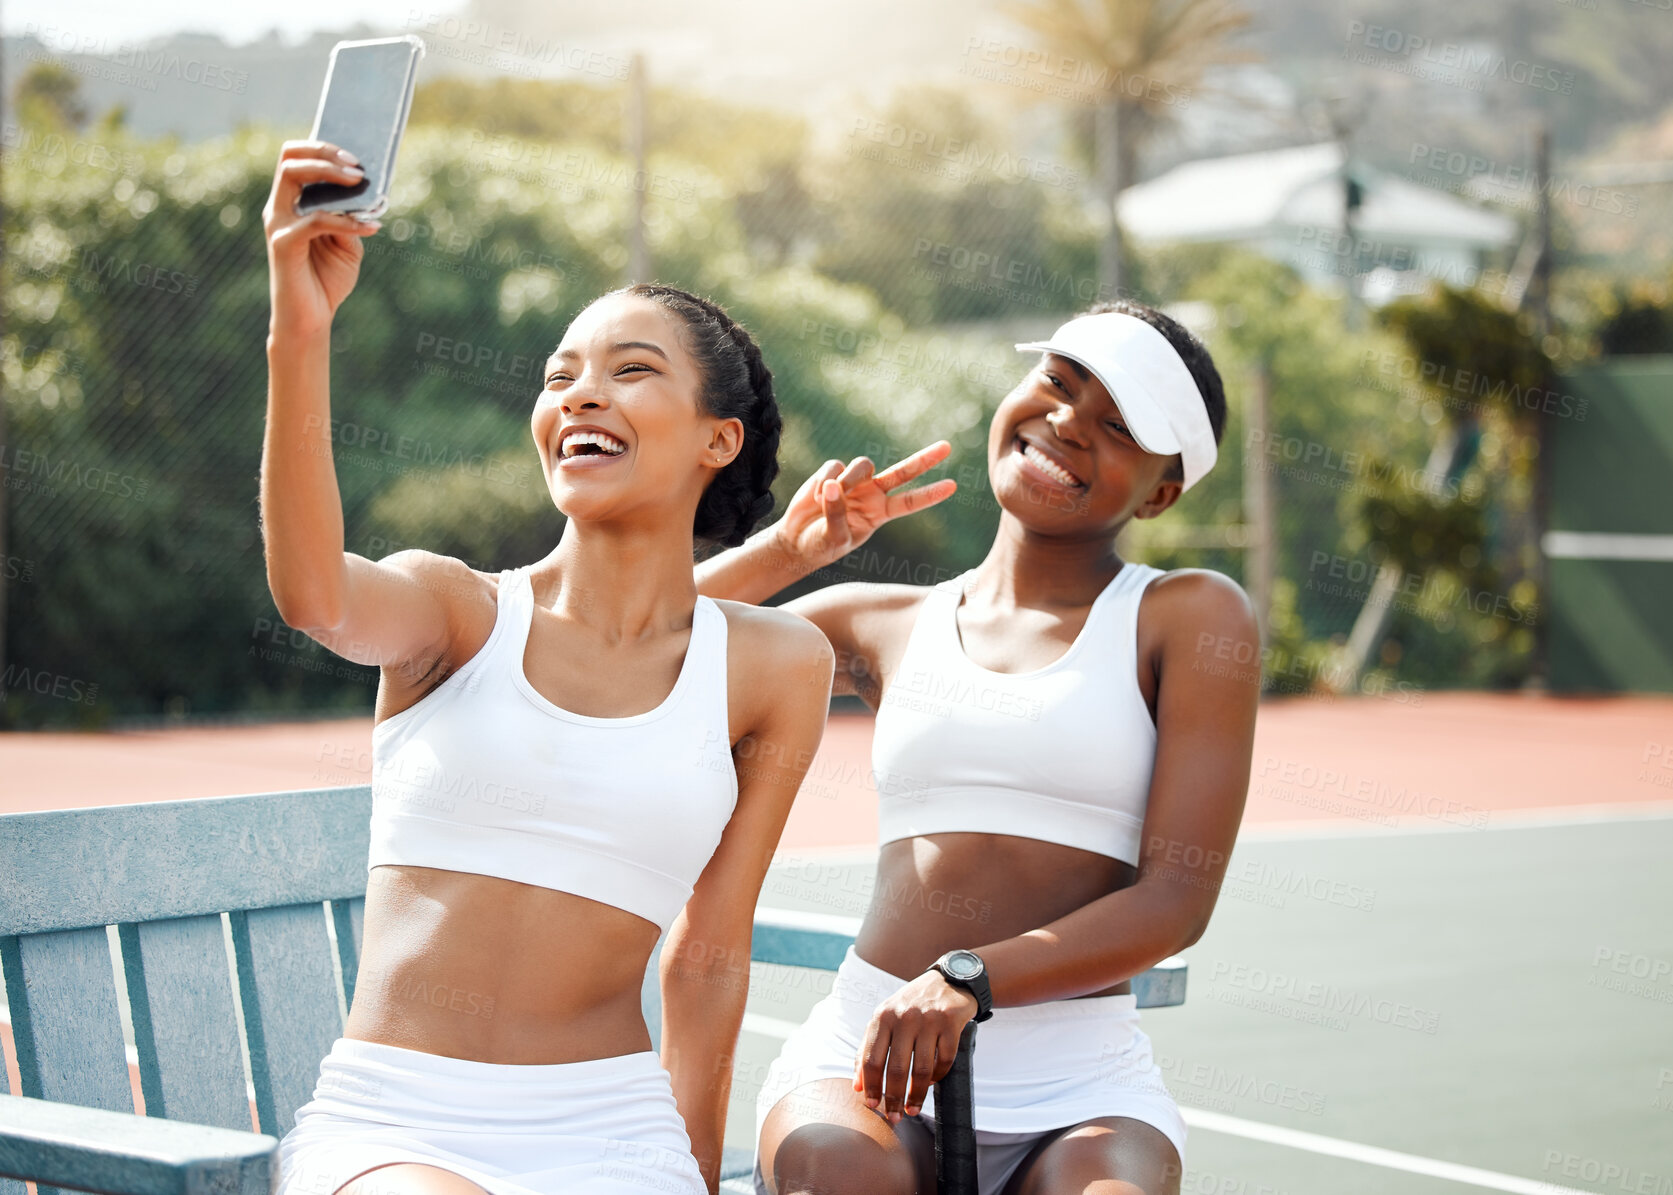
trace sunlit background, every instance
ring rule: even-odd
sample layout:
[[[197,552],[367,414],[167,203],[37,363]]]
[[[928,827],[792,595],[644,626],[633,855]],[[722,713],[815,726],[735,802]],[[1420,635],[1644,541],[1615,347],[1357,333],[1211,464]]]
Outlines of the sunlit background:
[[[1153,1022],[1167,1078],[1202,1130],[1184,1189],[1203,1192],[1673,1191],[1673,946],[1665,863],[1673,755],[1673,11],[1668,0],[709,0],[490,0],[457,10],[406,4],[34,3],[0,12],[0,177],[4,238],[0,267],[0,728],[10,809],[364,783],[376,670],[348,664],[281,622],[267,587],[257,517],[269,298],[260,216],[281,140],[307,135],[334,41],[412,33],[428,46],[387,216],[333,330],[332,440],[349,550],[374,558],[419,546],[491,571],[544,557],[562,532],[528,432],[534,370],[586,302],[627,281],[656,278],[714,296],[760,339],[786,416],[779,503],[827,457],[889,459],[946,437],[959,494],[780,596],[843,580],[935,583],[979,562],[998,519],[983,467],[987,418],[1032,360],[1013,349],[1098,300],[1129,296],[1163,307],[1205,338],[1224,378],[1231,411],[1217,469],[1165,516],[1124,533],[1124,553],[1160,567],[1211,566],[1241,581],[1261,616],[1264,702],[1238,883],[1193,958],[1192,998]],[[764,900],[850,916],[862,911],[876,798],[865,780],[869,719],[840,701]],[[1369,1018],[1328,1026],[1229,977],[1256,962],[1434,1013],[1439,1031],[1406,1032]],[[746,1142],[749,1086],[812,992],[752,1000],[728,1140]],[[1354,1145],[1299,1145],[1272,1125]]]

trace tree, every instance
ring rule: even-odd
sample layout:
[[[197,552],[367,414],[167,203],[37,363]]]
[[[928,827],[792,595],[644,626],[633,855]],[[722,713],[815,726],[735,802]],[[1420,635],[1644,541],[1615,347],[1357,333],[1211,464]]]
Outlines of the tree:
[[[29,68],[20,80],[14,94],[17,111],[26,123],[62,130],[80,129],[87,122],[89,114],[80,96],[80,79],[57,61],[41,61]]]
[[[1187,101],[1211,66],[1247,60],[1247,53],[1230,45],[1230,39],[1249,24],[1249,14],[1234,0],[1011,0],[1005,11],[1039,38],[1046,53],[1060,56],[1073,78],[1090,82],[1089,98],[1095,106],[1094,156],[1097,166],[1097,199],[1108,226],[1099,254],[1100,284],[1109,293],[1120,293],[1122,281],[1122,239],[1114,203],[1120,191],[1134,180],[1137,149],[1146,133],[1167,119],[1168,109]]]

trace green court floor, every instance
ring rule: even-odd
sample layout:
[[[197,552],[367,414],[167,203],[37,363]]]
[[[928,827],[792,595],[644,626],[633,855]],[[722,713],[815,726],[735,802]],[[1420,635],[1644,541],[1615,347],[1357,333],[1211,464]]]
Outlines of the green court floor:
[[[1673,818],[1650,816],[1611,821],[1491,822],[1484,828],[1411,833],[1370,826],[1304,837],[1256,836],[1241,841],[1208,933],[1185,953],[1191,967],[1187,1003],[1143,1015],[1159,1063],[1191,1126],[1183,1191],[1209,1195],[1427,1195],[1476,1189],[1539,1192],[1568,1190],[1673,1195]],[[785,1023],[798,1022],[829,985],[828,975],[758,967],[735,1082],[728,1143],[746,1146],[753,1126],[753,1095]],[[872,866],[854,853],[791,860],[769,877],[762,904],[852,915],[864,909]]]

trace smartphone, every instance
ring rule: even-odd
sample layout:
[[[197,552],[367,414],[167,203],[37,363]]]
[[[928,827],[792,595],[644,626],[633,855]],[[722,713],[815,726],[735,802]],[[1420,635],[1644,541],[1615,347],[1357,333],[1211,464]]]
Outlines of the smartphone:
[[[418,63],[425,51],[421,38],[411,34],[392,38],[338,42],[331,51],[327,75],[310,138],[335,144],[355,155],[366,174],[357,184],[311,183],[301,188],[297,212],[342,211],[369,222],[386,210],[396,154],[410,110]]]

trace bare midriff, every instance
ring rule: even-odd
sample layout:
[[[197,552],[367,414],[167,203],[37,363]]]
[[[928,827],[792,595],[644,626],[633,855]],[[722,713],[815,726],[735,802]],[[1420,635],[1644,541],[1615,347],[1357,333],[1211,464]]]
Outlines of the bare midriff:
[[[871,964],[902,978],[916,978],[949,949],[972,949],[1034,930],[1135,881],[1136,870],[1125,862],[1093,852],[1043,841],[988,833],[939,833],[889,842],[881,848],[872,900],[855,944],[856,953]],[[1131,990],[1128,980],[1084,996],[1126,994]]]
[[[345,1036],[444,1056],[500,1064],[549,1064],[588,1060],[650,1050],[651,1042],[640,1007],[641,984],[659,932],[654,923],[620,909],[568,893],[483,875],[409,866],[380,866],[370,870],[365,905],[364,948]]]

